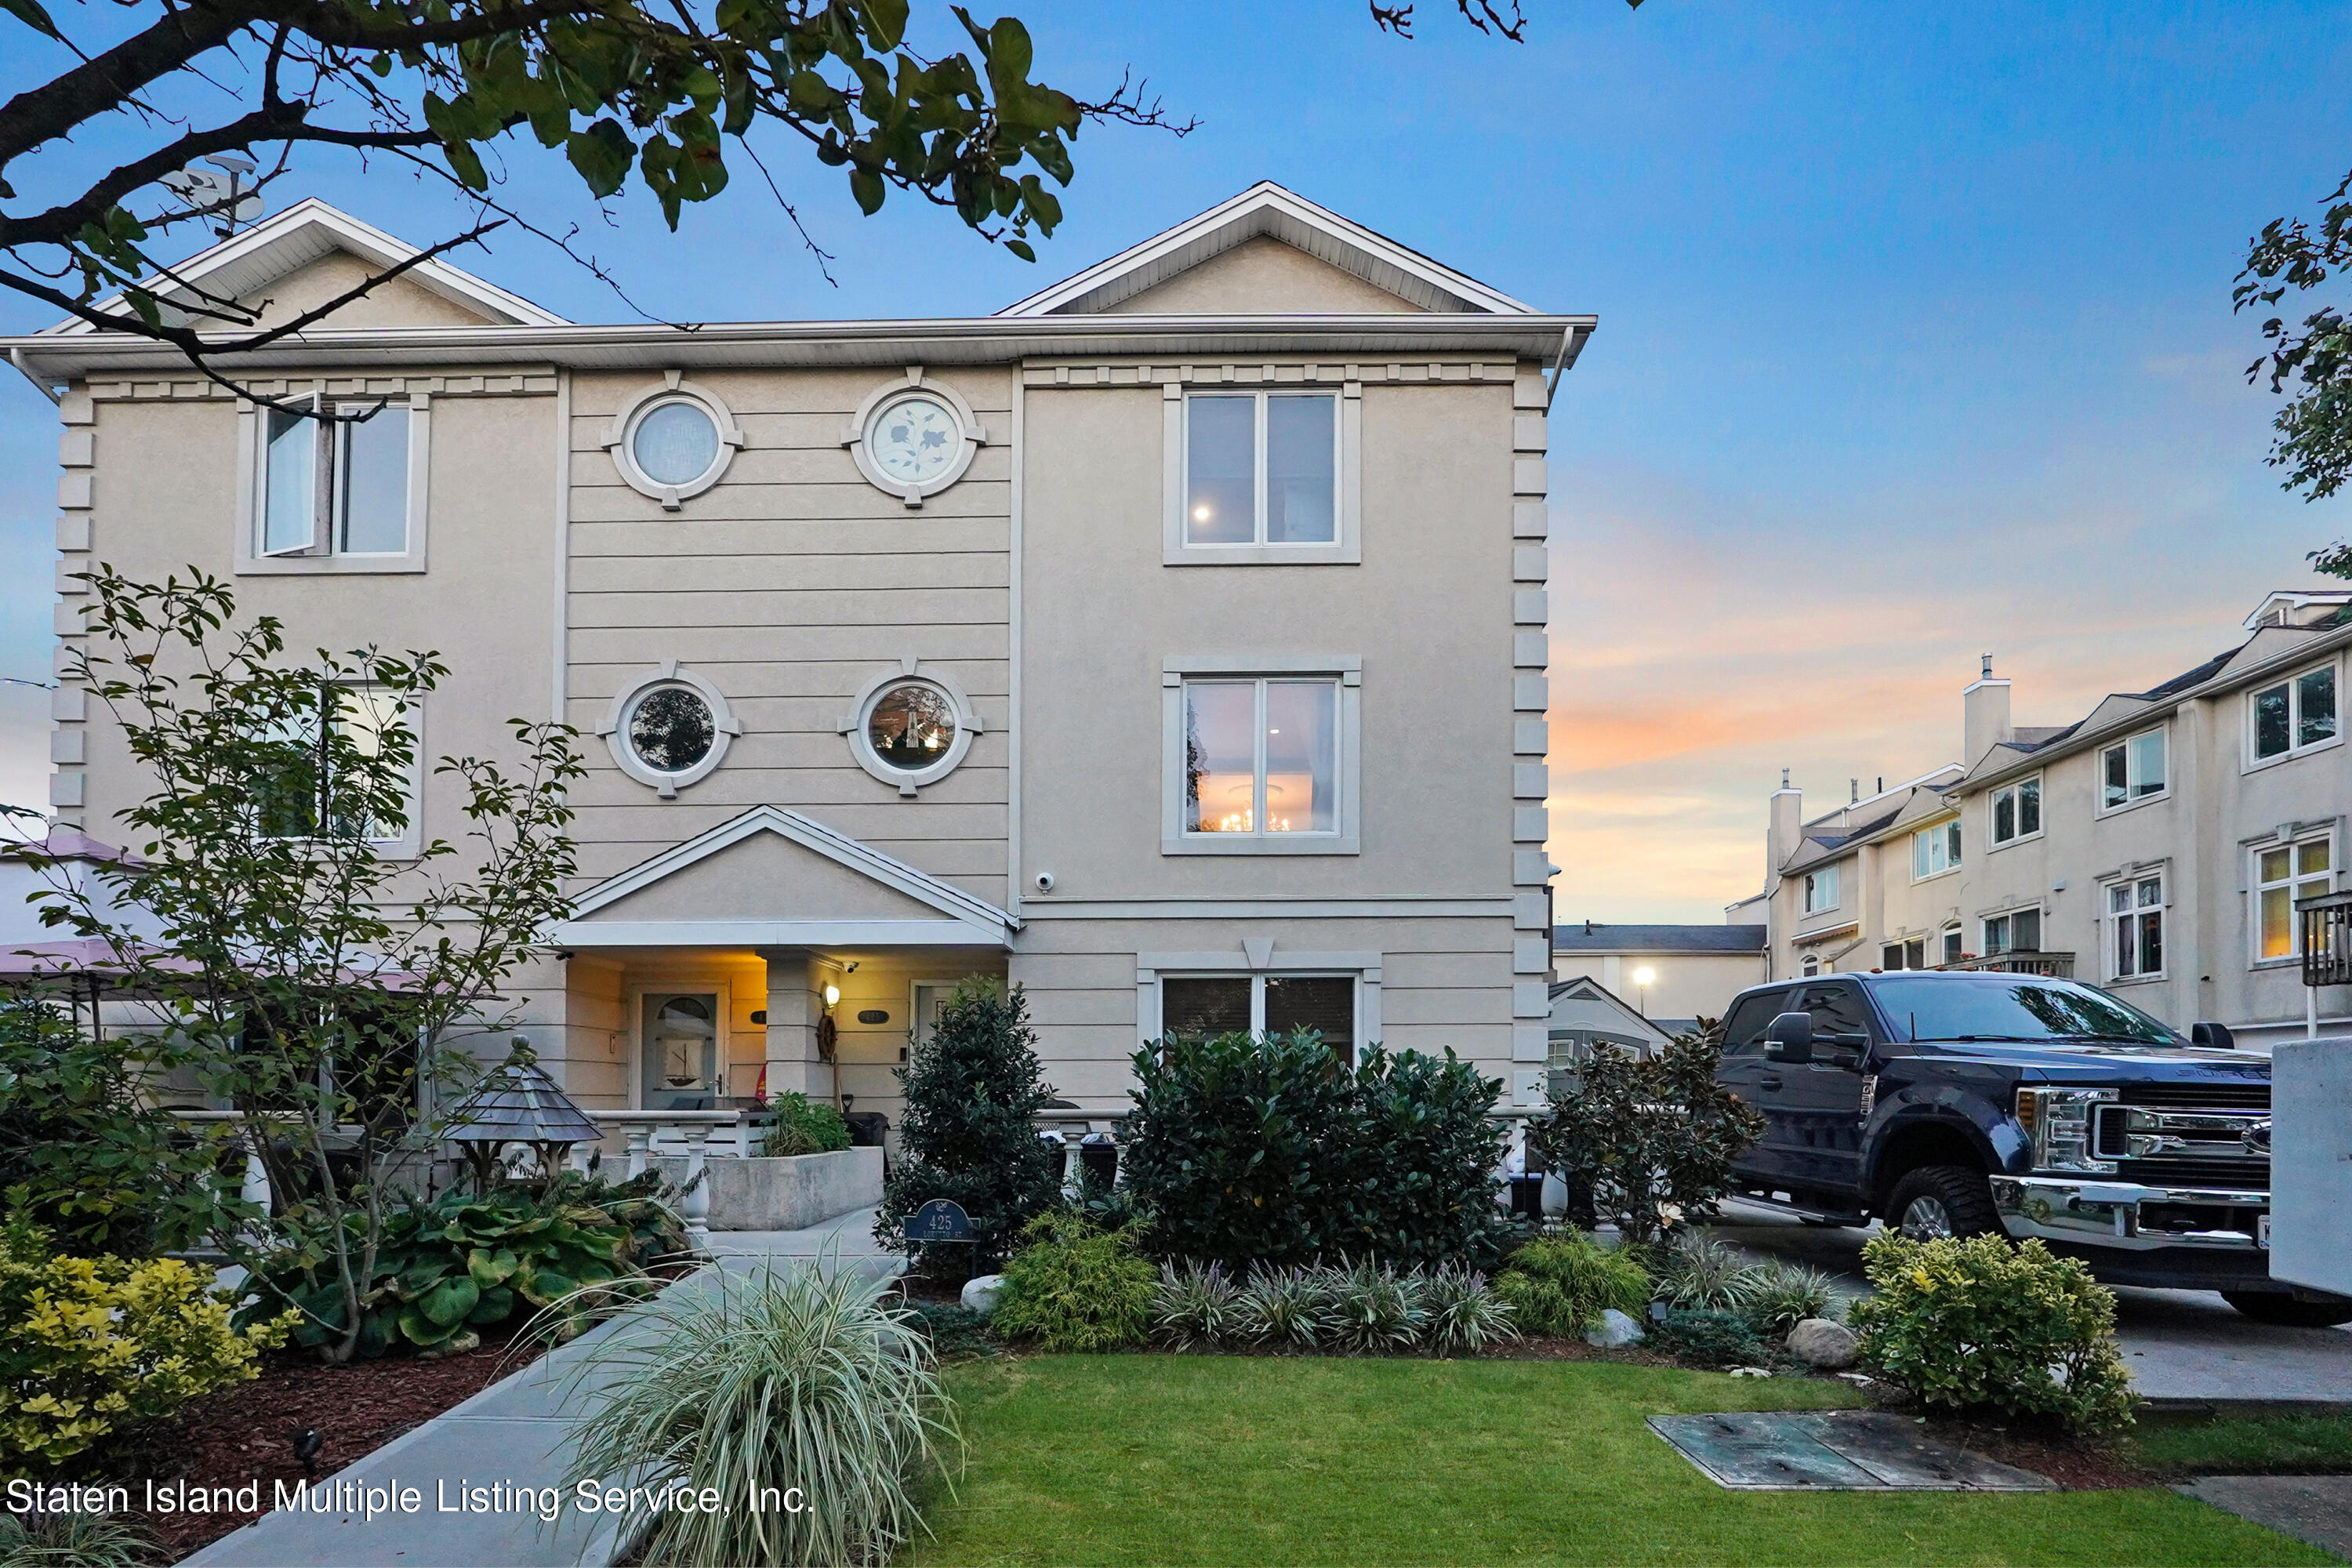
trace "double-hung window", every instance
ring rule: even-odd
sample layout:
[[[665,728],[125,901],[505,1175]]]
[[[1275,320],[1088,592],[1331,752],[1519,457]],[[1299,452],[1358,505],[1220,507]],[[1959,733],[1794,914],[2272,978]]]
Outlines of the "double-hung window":
[[[1990,800],[1990,842],[1996,847],[2038,835],[2042,830],[2042,778],[2038,773],[1993,791]]]
[[[249,545],[240,567],[248,571],[422,571],[425,410],[407,401],[352,402],[313,397],[295,407],[257,406]]]
[[[2164,969],[2164,884],[2161,873],[2128,878],[2108,884],[2105,889],[2105,916],[2108,928],[2109,979],[2125,979],[2159,975]]]
[[[2336,668],[2331,662],[2252,692],[2249,701],[2250,743],[2253,764],[2263,764],[2334,742],[2340,736]]]
[[[1941,963],[1947,966],[1963,962],[1963,931],[1958,925],[1951,925],[1945,929],[1941,936]]]
[[[1887,971],[1919,970],[1927,968],[1927,945],[1924,939],[1916,939],[1883,944],[1881,967]]]
[[[288,839],[338,838],[363,840],[399,850],[419,840],[415,710],[388,694],[362,686],[332,688],[325,702],[271,724],[256,740],[260,771],[252,786],[256,826],[262,837]]]
[[[1352,974],[1170,974],[1160,977],[1160,1037],[1172,1039],[1239,1033],[1285,1036],[1302,1029],[1316,1033],[1344,1061],[1353,1063],[1357,1041],[1357,976]]]
[[[1169,387],[1167,563],[1309,563],[1358,561],[1356,510],[1360,397],[1339,390],[1284,386],[1181,393]]]
[[[1839,902],[1839,867],[1833,864],[1805,875],[1803,884],[1803,912],[1809,915],[1833,910]]]
[[[1162,849],[1169,853],[1355,853],[1358,843],[1360,677],[1351,659],[1276,661],[1279,668],[1251,669],[1244,659],[1170,659],[1166,683],[1169,767]]]
[[[2160,729],[2145,732],[2102,750],[2100,754],[2101,785],[2100,807],[2104,811],[2126,806],[2166,792],[2168,777],[2168,751],[2166,732]]]
[[[1983,954],[1988,957],[2009,952],[2032,952],[2041,951],[2041,910],[2036,907],[2012,910],[1987,918],[1983,921]]]
[[[2294,901],[2328,893],[2333,889],[2332,833],[2255,851],[2254,900],[2256,905],[2257,962],[2287,960],[2301,956],[2300,924],[2294,914]]]
[[[1958,868],[1961,858],[1961,823],[1957,819],[1918,830],[1912,836],[1913,879],[1919,880]]]

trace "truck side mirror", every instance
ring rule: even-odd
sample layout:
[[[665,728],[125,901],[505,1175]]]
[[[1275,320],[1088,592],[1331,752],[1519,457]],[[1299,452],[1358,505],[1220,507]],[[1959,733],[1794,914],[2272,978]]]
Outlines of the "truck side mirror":
[[[1764,1055],[1769,1059],[1790,1065],[1802,1065],[1811,1061],[1813,1039],[1812,1019],[1809,1012],[1792,1012],[1781,1013],[1774,1018],[1767,1029]]]
[[[2210,1022],[2200,1022],[2193,1025],[2190,1037],[2192,1045],[2219,1049],[2234,1049],[2234,1034],[2226,1025]]]

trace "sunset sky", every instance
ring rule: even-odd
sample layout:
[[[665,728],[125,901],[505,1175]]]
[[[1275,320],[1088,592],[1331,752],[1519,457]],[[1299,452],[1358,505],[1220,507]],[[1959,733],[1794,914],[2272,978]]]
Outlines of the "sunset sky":
[[[2143,689],[2228,646],[2264,590],[2311,583],[2303,552],[2347,533],[2343,500],[2305,506],[2263,464],[2275,400],[2243,383],[2258,339],[2228,299],[2249,235],[2273,216],[2311,210],[2352,164],[2352,32],[2341,5],[1993,4],[1945,7],[1746,0],[1529,0],[1526,44],[1480,37],[1424,0],[1414,43],[1379,35],[1358,0],[1167,5],[1006,0],[1034,31],[1042,79],[1102,92],[1131,64],[1197,132],[1087,130],[1065,224],[1034,268],[963,236],[952,217],[901,201],[863,221],[834,174],[778,146],[769,163],[828,250],[838,287],[824,280],[751,170],[669,237],[641,192],[600,216],[535,146],[516,150],[510,192],[576,223],[646,311],[673,320],[982,314],[1267,177],[1546,309],[1598,312],[1601,326],[1553,408],[1553,842],[1562,919],[1709,921],[1761,884],[1764,798],[1786,765],[1815,809],[1958,758],[1959,690],[1990,651],[2024,724],[2070,721],[2105,691]],[[55,429],[48,404],[12,375],[0,405],[0,676],[47,678]],[[314,193],[419,243],[454,231],[459,209],[410,177],[310,153],[274,204]],[[631,320],[629,308],[537,241],[503,238],[450,259],[576,320]],[[45,694],[0,685],[0,801],[45,799]],[[19,53],[0,65],[0,96],[54,68]],[[0,297],[0,331],[44,326],[49,315]]]

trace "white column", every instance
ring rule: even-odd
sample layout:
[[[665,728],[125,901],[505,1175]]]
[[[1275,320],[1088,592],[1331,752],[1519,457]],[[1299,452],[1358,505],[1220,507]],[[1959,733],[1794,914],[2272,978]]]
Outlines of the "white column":
[[[772,1096],[796,1091],[830,1101],[832,1090],[827,1070],[818,1056],[815,1028],[824,1010],[814,965],[804,951],[776,950],[764,952],[768,973],[766,1073],[768,1092]]]
[[[625,1129],[627,1179],[634,1180],[642,1175],[646,1168],[649,1144],[654,1131],[648,1124],[632,1124]]]

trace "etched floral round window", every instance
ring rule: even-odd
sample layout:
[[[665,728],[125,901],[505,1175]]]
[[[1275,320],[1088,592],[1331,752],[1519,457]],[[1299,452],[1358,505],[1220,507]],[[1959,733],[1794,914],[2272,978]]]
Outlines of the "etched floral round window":
[[[906,681],[886,689],[873,703],[866,724],[866,740],[876,756],[887,766],[910,773],[924,772],[947,758],[958,737],[958,726],[954,706],[943,691],[923,681]]]
[[[657,404],[639,417],[629,436],[629,454],[640,471],[657,485],[688,487],[709,472],[719,458],[720,432],[711,414],[699,404],[684,398]]]
[[[698,693],[683,686],[656,687],[639,699],[630,711],[625,729],[629,750],[645,767],[659,773],[687,773],[709,757],[716,742],[717,723],[709,705]]]

